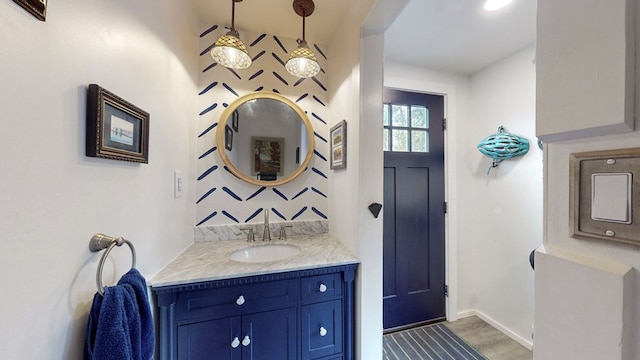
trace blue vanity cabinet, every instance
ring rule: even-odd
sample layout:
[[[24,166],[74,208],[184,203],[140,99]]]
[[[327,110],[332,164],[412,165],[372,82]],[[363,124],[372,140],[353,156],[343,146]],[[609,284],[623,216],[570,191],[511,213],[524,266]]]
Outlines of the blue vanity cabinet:
[[[313,360],[353,360],[354,313],[353,282],[357,264],[351,264],[287,272],[177,285],[151,287],[157,298],[159,325],[159,360],[191,360],[210,359],[233,360]]]

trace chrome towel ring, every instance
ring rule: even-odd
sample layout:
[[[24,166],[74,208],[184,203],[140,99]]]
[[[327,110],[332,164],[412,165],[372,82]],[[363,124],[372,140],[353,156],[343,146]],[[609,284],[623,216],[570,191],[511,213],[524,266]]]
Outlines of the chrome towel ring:
[[[126,243],[130,248],[132,255],[132,268],[135,268],[136,262],[136,254],[135,249],[132,243],[122,237],[113,237],[98,233],[92,237],[89,244],[89,248],[91,252],[97,252],[106,249],[99,262],[96,278],[96,284],[100,295],[104,295],[104,287],[102,283],[102,275],[104,263],[110,252],[115,246],[121,246]]]

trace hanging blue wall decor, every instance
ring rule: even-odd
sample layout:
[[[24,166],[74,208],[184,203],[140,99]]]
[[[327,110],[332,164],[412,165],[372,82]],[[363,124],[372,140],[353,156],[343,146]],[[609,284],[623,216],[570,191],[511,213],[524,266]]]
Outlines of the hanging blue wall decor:
[[[477,147],[481,153],[493,159],[492,165],[488,170],[487,174],[489,174],[492,168],[497,167],[502,160],[524,155],[529,151],[529,141],[526,139],[506,132],[503,126],[500,126],[497,133],[487,137],[480,142]]]

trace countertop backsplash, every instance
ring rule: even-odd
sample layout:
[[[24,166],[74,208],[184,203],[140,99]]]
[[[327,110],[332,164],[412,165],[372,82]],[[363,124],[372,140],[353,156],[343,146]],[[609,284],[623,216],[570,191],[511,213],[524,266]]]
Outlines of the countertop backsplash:
[[[263,232],[263,223],[260,222],[245,224],[215,225],[199,226],[195,227],[194,234],[195,243],[229,240],[234,240],[247,239],[247,230],[240,230],[249,227],[253,227],[256,240],[261,240]],[[328,220],[304,220],[302,221],[292,221],[270,222],[269,226],[272,239],[278,239],[280,232],[281,226],[292,226],[285,229],[287,237],[303,235],[318,235],[328,233],[329,228],[329,224]]]

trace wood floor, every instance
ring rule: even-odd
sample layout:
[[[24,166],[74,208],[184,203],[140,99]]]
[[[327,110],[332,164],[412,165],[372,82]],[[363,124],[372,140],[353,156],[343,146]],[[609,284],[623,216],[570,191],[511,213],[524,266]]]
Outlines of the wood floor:
[[[476,316],[472,316],[458,320],[454,322],[447,322],[444,324],[490,360],[531,360],[533,356],[532,352]]]

